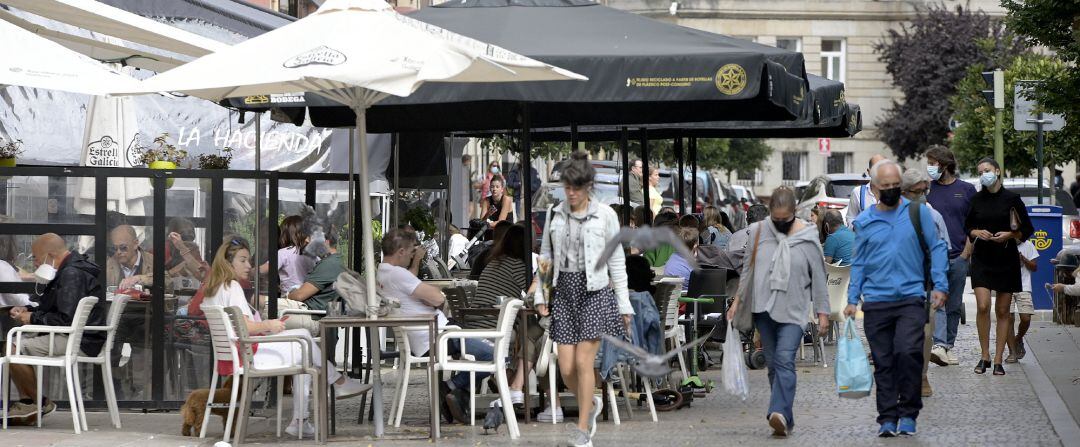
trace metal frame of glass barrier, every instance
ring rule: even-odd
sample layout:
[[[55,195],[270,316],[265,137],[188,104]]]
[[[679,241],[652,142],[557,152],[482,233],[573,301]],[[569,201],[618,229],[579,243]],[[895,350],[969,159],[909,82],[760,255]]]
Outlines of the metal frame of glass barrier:
[[[304,181],[305,204],[315,207],[318,181],[350,181],[347,174],[299,173],[267,171],[211,170],[155,170],[143,168],[110,168],[43,166],[20,166],[0,169],[0,186],[5,186],[10,177],[40,177],[59,178],[78,177],[95,178],[93,223],[0,223],[0,234],[35,235],[51,232],[62,235],[94,236],[94,261],[102,268],[98,280],[106,286],[107,244],[108,178],[146,178],[152,181],[153,216],[128,216],[128,224],[153,228],[152,247],[155,254],[165,254],[167,217],[166,203],[169,179],[210,179],[209,217],[192,219],[197,226],[209,229],[209,241],[221,241],[224,236],[225,191],[223,187],[225,179],[248,179],[256,181],[256,201],[266,200],[265,216],[277,216],[279,212],[279,180]],[[179,409],[183,400],[165,400],[166,360],[165,256],[153,256],[150,319],[151,335],[151,400],[121,400],[119,404],[122,408],[151,410],[162,409]],[[269,269],[266,294],[269,317],[276,318],[279,281],[277,269]],[[269,265],[277,265],[278,225],[267,225],[265,258]],[[105,408],[99,370],[94,367],[93,388],[94,399],[85,401],[89,408]],[[0,293],[34,293],[34,283],[20,282],[0,282]],[[349,228],[350,246],[356,247],[360,240],[358,228]],[[208,242],[204,259],[210,263],[217,248],[216,244]],[[354,265],[362,265],[359,249],[350,249]],[[360,221],[359,207],[353,207],[354,221]],[[351,180],[358,183],[358,175]],[[211,371],[205,371],[208,379]],[[256,219],[257,226],[262,219]]]

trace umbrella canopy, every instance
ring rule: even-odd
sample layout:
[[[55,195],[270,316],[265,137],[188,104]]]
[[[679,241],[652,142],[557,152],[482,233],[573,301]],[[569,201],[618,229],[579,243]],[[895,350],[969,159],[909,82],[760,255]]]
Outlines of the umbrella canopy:
[[[528,103],[530,118],[535,127],[577,125],[613,125],[730,120],[791,120],[801,113],[800,99],[808,88],[802,54],[667,23],[584,0],[463,0],[443,3],[414,12],[408,16],[590,77],[588,82],[572,82],[489,84],[464,84],[448,90],[422,86],[413,96],[385,100],[368,111],[368,126],[373,131],[456,131],[518,128],[521,103]],[[354,121],[350,110],[319,98],[308,94],[305,102],[234,101],[234,106],[311,106],[309,113],[313,125],[332,127],[349,126]],[[292,110],[292,116],[302,120],[305,110]]]
[[[111,92],[135,89],[139,87],[139,81],[120,73],[110,70],[100,62],[70,50],[58,44],[5,21],[0,20],[0,34],[5,38],[0,50],[0,85],[13,85],[95,95],[103,95]]]
[[[643,126],[649,139],[670,139],[680,137],[717,138],[811,138],[824,137],[839,138],[855,136],[861,129],[861,113],[858,105],[846,102],[843,83],[814,75],[807,75],[811,91],[803,100],[799,119],[784,121],[726,121],[662,124],[629,127],[628,138],[635,140],[641,139],[640,130]],[[532,141],[618,141],[621,137],[621,126],[579,126],[575,136],[569,127],[534,129],[531,135]],[[520,131],[514,128],[500,131],[468,132],[458,135],[465,136],[483,137],[497,134],[512,134]]]

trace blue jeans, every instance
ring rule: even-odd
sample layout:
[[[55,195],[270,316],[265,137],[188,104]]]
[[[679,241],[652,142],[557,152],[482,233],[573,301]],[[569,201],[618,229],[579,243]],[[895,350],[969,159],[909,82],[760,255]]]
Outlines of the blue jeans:
[[[465,354],[474,356],[477,361],[492,361],[494,353],[494,347],[491,341],[484,339],[465,339]],[[469,389],[469,372],[457,372],[452,376],[450,381],[455,389]],[[460,358],[461,352],[459,339],[450,339],[448,342],[448,353],[455,358]],[[477,384],[484,378],[491,374],[478,372],[475,379]]]
[[[771,396],[766,418],[775,412],[784,416],[788,423],[789,428],[794,427],[794,421],[792,408],[796,392],[796,384],[795,357],[798,349],[803,339],[804,330],[802,326],[788,323],[780,323],[773,320],[768,313],[753,313],[755,328],[760,335],[768,366],[768,376],[771,388]]]
[[[935,316],[935,327],[933,337],[935,345],[939,345],[949,349],[953,348],[956,338],[962,310],[962,302],[970,262],[958,256],[949,261],[947,276],[949,287],[948,301],[944,307],[937,309]]]

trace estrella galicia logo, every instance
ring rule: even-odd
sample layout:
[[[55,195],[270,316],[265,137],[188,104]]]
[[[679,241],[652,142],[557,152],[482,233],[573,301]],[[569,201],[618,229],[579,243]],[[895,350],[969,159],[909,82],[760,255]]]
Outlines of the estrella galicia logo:
[[[342,52],[326,46],[322,45],[306,51],[290,58],[283,63],[284,68],[297,68],[309,65],[331,65],[329,66],[339,65],[345,62],[347,58]]]

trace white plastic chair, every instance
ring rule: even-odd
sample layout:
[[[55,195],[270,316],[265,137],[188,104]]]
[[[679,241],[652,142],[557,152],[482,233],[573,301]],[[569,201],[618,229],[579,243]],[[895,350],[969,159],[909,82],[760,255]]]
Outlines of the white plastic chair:
[[[395,340],[399,354],[396,366],[399,370],[398,381],[392,403],[388,420],[393,424],[395,428],[400,426],[404,404],[407,396],[407,391],[412,367],[427,364],[430,360],[430,356],[416,356],[412,354],[411,346],[406,333],[411,330],[418,330],[427,331],[428,327],[420,326],[412,326],[410,327],[394,327]],[[475,425],[475,397],[470,402],[471,425]],[[470,384],[472,389],[476,390],[475,373],[470,373]],[[460,326],[452,325],[445,325],[443,330],[460,330]],[[463,354],[463,358],[467,360],[475,360],[471,355]],[[465,352],[464,339],[461,343],[461,352]]]
[[[520,435],[511,399],[506,371],[506,359],[509,353],[514,321],[524,302],[518,298],[504,302],[498,318],[496,330],[448,330],[438,335],[437,344],[437,371],[460,371],[474,373],[490,373],[495,377],[506,422],[509,428],[511,439],[517,439]],[[480,361],[464,358],[460,360],[453,359],[449,356],[448,345],[450,339],[488,339],[494,341],[494,353],[492,361]],[[475,393],[470,400],[475,401]],[[475,402],[470,405],[475,410]],[[475,391],[475,381],[473,380],[473,388]]]
[[[81,389],[76,368],[78,355],[86,322],[98,298],[90,296],[81,299],[76,308],[71,326],[25,325],[13,328],[9,331],[3,373],[3,407],[4,419],[3,428],[7,430],[10,381],[6,380],[10,375],[10,364],[34,366],[37,378],[37,425],[41,428],[41,399],[43,378],[42,367],[58,367],[63,369],[72,410],[72,416],[75,434],[81,434],[81,430],[88,430],[82,403]],[[50,339],[50,353],[46,356],[34,356],[22,354],[23,333],[34,334],[47,334]],[[68,337],[64,353],[58,355],[51,352],[53,337],[58,334]],[[14,339],[14,350],[10,341]]]
[[[667,303],[666,309],[664,309],[663,322],[665,344],[669,344],[674,350],[679,348],[685,343],[685,331],[678,321],[678,308],[679,304],[678,300],[682,295],[682,287],[683,279],[676,277],[665,277],[658,280],[659,283],[674,285]],[[680,351],[677,357],[683,381],[689,376],[683,352]]]
[[[108,312],[106,326],[85,326],[83,331],[101,331],[106,333],[106,340],[99,355],[94,357],[82,356],[77,356],[77,363],[84,364],[98,365],[102,371],[103,377],[103,384],[111,420],[115,428],[121,429],[121,422],[113,380],[111,355],[116,333],[120,318],[129,300],[126,296],[112,299]],[[85,414],[85,408],[80,398],[80,412]]]
[[[234,411],[238,411],[240,417],[236,435],[236,444],[242,443],[246,434],[247,417],[252,393],[252,380],[260,378],[286,377],[303,374],[307,374],[316,379],[319,373],[317,366],[313,364],[311,339],[301,337],[277,335],[267,336],[249,336],[244,316],[239,308],[203,305],[202,309],[210,326],[215,355],[214,374],[210,387],[215,390],[218,373],[217,359],[233,362],[233,374],[234,378],[231,390],[231,400],[227,417],[224,438],[227,443],[233,421]],[[262,369],[254,367],[254,352],[251,346],[257,343],[278,343],[276,342],[296,343],[301,346],[301,364]],[[284,402],[284,381],[279,379],[277,393],[277,436],[281,437],[282,406]],[[199,437],[204,437],[213,402],[213,393],[210,392],[204,417],[203,427]],[[311,393],[314,401],[314,420],[318,420],[318,413],[322,409],[319,393]],[[240,395],[238,401],[236,375],[241,377]],[[297,437],[302,440],[303,430],[298,430]],[[295,398],[299,398],[300,390],[295,390]]]
[[[395,342],[398,348],[399,356],[397,366],[399,370],[398,377],[398,383],[394,391],[394,396],[390,410],[389,419],[392,423],[394,427],[400,427],[400,424],[410,378],[411,370],[414,365],[424,365],[430,362],[430,356],[417,356],[413,355],[407,334],[406,333],[406,328],[394,327],[394,332]],[[422,329],[426,331],[427,327],[407,328],[419,330]]]

